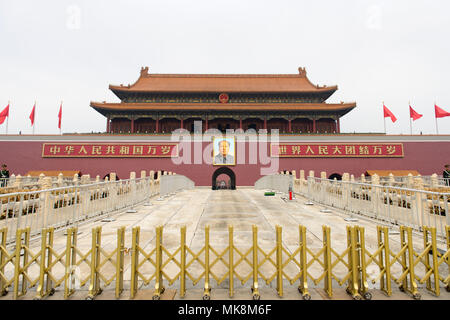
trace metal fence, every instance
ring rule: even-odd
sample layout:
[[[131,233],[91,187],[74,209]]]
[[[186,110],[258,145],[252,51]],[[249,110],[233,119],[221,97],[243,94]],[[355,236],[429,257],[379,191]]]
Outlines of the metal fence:
[[[280,192],[288,193],[289,192],[289,188],[292,188],[293,184],[293,177],[289,175],[280,175],[276,174],[278,175],[270,175],[264,176],[256,181],[254,185],[255,189],[258,190],[268,189],[272,190],[276,190]]]
[[[297,286],[301,297],[310,299],[309,284],[321,285],[329,297],[333,297],[333,287],[345,285],[347,292],[355,299],[371,299],[373,290],[380,290],[391,297],[393,285],[410,294],[416,299],[420,299],[419,284],[425,284],[425,289],[438,297],[442,288],[450,289],[450,227],[446,226],[446,249],[439,250],[436,240],[436,228],[423,227],[423,246],[413,245],[412,228],[401,226],[399,241],[392,240],[387,227],[377,226],[375,240],[365,236],[365,228],[357,226],[347,226],[346,232],[347,238],[346,245],[339,247],[333,246],[330,228],[323,225],[322,247],[307,245],[306,228],[300,225],[298,229],[298,246],[283,246],[282,229],[279,225],[275,229],[275,240],[271,244],[261,245],[258,238],[258,227],[252,226],[252,242],[245,246],[236,246],[232,225],[228,229],[228,243],[218,246],[211,246],[209,225],[205,227],[203,244],[198,248],[186,244],[186,227],[180,227],[179,243],[174,243],[171,235],[171,245],[164,245],[163,228],[157,226],[155,242],[140,244],[140,227],[133,227],[130,248],[125,245],[125,227],[117,229],[117,238],[106,245],[102,244],[102,227],[93,228],[91,246],[80,246],[77,242],[77,228],[68,228],[65,248],[54,244],[54,228],[49,228],[42,230],[41,245],[32,248],[30,244],[30,228],[16,230],[15,249],[10,249],[6,244],[7,229],[0,229],[0,292],[3,296],[12,290],[14,299],[21,298],[31,287],[36,287],[36,299],[41,299],[53,294],[59,287],[64,293],[64,299],[68,298],[77,290],[88,288],[86,299],[93,299],[107,287],[115,291],[115,297],[120,298],[125,288],[125,271],[130,275],[130,298],[134,298],[140,289],[152,284],[155,289],[153,299],[159,299],[166,287],[178,283],[180,297],[185,296],[189,280],[194,286],[203,281],[203,299],[209,300],[214,282],[218,285],[228,282],[229,297],[233,297],[236,281],[251,285],[253,299],[258,300],[260,296],[259,288],[262,281],[267,284],[276,283],[276,291],[281,298],[285,284]],[[370,288],[369,282],[375,285]]]
[[[95,217],[111,213],[124,208],[131,207],[147,200],[152,196],[159,193],[159,182],[147,177],[147,178],[132,179],[115,181],[83,184],[57,188],[51,188],[52,184],[48,181],[48,188],[33,191],[8,193],[0,195],[0,227],[8,228],[10,232],[7,236],[7,241],[13,241],[16,230],[30,227],[30,236],[38,235],[42,229],[50,227],[61,228],[87,221]]]
[[[391,225],[403,225],[411,227],[416,230],[421,231],[423,226],[436,228],[438,237],[445,238],[445,231],[446,225],[450,225],[450,216],[449,211],[450,203],[450,193],[433,192],[429,191],[396,187],[354,182],[331,180],[308,176],[308,180],[297,179],[294,184],[294,191],[306,197],[310,200],[329,206],[338,208],[353,214],[363,215]]]
[[[422,185],[424,188],[443,189],[450,186],[450,178],[446,178],[440,177],[437,174],[429,176],[392,176],[381,176],[377,178],[379,184],[385,186],[404,187],[409,188],[414,185],[414,179],[420,178],[422,181]],[[354,179],[356,182],[367,183],[371,183],[372,177],[370,176],[363,176],[359,177],[355,177]]]
[[[161,177],[160,188],[159,192],[161,197],[167,196],[181,190],[188,190],[193,189],[195,185],[193,181],[186,177],[182,175],[162,175]]]

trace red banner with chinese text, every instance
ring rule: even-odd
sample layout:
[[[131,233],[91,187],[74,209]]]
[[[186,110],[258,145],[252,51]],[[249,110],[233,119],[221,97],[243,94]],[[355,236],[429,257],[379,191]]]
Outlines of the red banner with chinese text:
[[[271,157],[350,157],[404,157],[403,144],[399,143],[383,144],[361,144],[363,143],[355,144],[308,144],[286,143],[281,143],[277,144],[271,144]]]
[[[100,143],[96,144],[88,143],[84,144],[78,143],[44,143],[42,147],[42,157],[119,157],[178,157],[178,145],[174,143],[126,144],[110,144]]]

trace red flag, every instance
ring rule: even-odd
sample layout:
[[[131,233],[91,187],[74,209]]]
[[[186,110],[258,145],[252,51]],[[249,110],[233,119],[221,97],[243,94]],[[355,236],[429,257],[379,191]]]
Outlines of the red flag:
[[[61,102],[60,109],[58,115],[58,120],[59,118],[58,123],[58,128],[61,129],[61,125],[62,113],[62,104]]]
[[[397,119],[393,113],[383,104],[384,115],[385,119],[386,117],[390,117],[393,123],[394,121],[394,124],[397,120]]]
[[[418,113],[413,109],[411,108],[413,107],[409,106],[410,112],[410,118],[414,119],[412,120],[414,121],[421,118],[423,115]]]
[[[33,126],[34,125],[35,111],[35,105],[34,105],[31,113],[29,117],[31,121],[31,125]]]
[[[450,116],[450,112],[447,112],[436,105],[435,106],[435,116],[436,118],[440,118]]]
[[[9,103],[4,110],[0,113],[0,124],[3,124],[4,120],[5,122],[6,117],[10,116],[9,115]]]

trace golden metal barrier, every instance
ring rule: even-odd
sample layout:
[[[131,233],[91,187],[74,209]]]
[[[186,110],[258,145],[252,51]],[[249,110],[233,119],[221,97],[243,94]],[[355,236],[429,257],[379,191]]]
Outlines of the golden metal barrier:
[[[211,246],[209,225],[205,227],[204,244],[197,253],[186,245],[186,227],[180,228],[180,244],[170,250],[163,245],[163,226],[156,227],[155,246],[147,251],[139,245],[140,227],[132,228],[132,242],[130,298],[134,299],[141,283],[147,285],[154,281],[153,299],[158,300],[165,291],[164,280],[170,285],[179,280],[180,296],[184,297],[186,293],[186,277],[195,285],[204,279],[203,299],[210,300],[213,280],[219,285],[228,278],[230,298],[234,293],[234,277],[238,278],[243,285],[251,280],[252,297],[256,300],[260,298],[258,281],[262,279],[268,284],[275,281],[277,294],[282,298],[284,291],[283,282],[286,278],[291,285],[299,281],[298,290],[304,300],[312,299],[307,287],[310,279],[316,286],[323,281],[323,288],[329,297],[333,298],[333,280],[341,286],[346,284],[346,292],[355,300],[372,298],[368,283],[368,266],[375,266],[380,272],[371,282],[380,284],[380,291],[392,296],[392,280],[396,283],[399,289],[408,293],[416,299],[421,298],[417,283],[426,283],[426,290],[439,297],[442,284],[449,290],[450,276],[450,227],[446,227],[446,250],[438,250],[435,228],[423,227],[423,249],[414,248],[412,238],[412,228],[400,226],[399,248],[396,253],[391,249],[388,227],[377,226],[377,247],[371,253],[365,243],[365,229],[358,226],[346,226],[347,243],[340,253],[332,246],[330,227],[323,226],[322,247],[315,251],[308,247],[306,239],[306,227],[299,225],[299,244],[290,250],[283,245],[282,228],[275,225],[275,244],[263,249],[258,243],[258,228],[254,225],[252,229],[252,242],[250,248],[237,248],[234,243],[233,225],[228,228],[228,246],[220,250]],[[9,287],[13,286],[14,300],[24,296],[28,289],[37,285],[35,299],[43,299],[55,293],[55,289],[64,283],[64,298],[68,299],[79,288],[74,285],[74,280],[79,280],[80,289],[89,282],[87,299],[93,299],[111,284],[115,283],[115,298],[119,299],[124,288],[125,251],[125,227],[118,228],[116,246],[108,253],[102,245],[101,226],[93,229],[90,249],[84,254],[77,243],[77,228],[67,229],[66,247],[60,252],[54,246],[54,228],[43,229],[40,241],[40,250],[34,254],[30,248],[29,228],[17,230],[14,250],[10,252],[6,244],[7,229],[0,229],[0,289],[2,294],[6,294]],[[77,275],[75,271],[83,265],[86,273]],[[223,274],[212,268],[221,263]],[[237,270],[242,267],[251,268],[249,273]],[[319,274],[315,279],[311,273],[318,270]],[[15,275],[8,279],[7,269]],[[57,273],[62,270],[63,276],[58,278]],[[149,266],[151,271],[145,270],[144,266]],[[446,263],[448,272],[444,273]],[[319,268],[312,265],[318,263]]]

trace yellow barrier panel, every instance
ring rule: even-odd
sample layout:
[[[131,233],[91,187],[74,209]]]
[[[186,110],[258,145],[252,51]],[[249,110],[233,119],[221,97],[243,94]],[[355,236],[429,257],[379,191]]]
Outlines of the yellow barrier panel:
[[[277,279],[277,291],[279,296],[282,297],[283,295],[283,269],[282,252],[283,254],[282,247],[282,230],[281,226],[276,225],[276,257]]]
[[[0,231],[0,238],[1,242],[0,243],[0,296],[5,296],[8,292],[8,288],[14,280],[14,278],[8,279],[5,273],[5,267],[10,263],[14,263],[13,258],[14,260],[15,254],[9,253],[6,246],[7,232],[7,228],[2,228]]]
[[[311,298],[308,290],[307,275],[307,257],[306,234],[306,226],[299,226],[299,246],[300,252],[299,250],[300,256],[300,284],[298,289],[304,300],[310,300]]]
[[[186,293],[186,240],[186,227],[184,226],[180,228],[180,250],[181,248],[180,257],[180,297],[184,297]]]
[[[39,285],[36,291],[37,293],[35,299],[38,300],[50,295],[54,294],[55,290],[52,286],[51,276],[52,256],[51,248],[53,247],[54,229],[52,228],[42,230],[41,238],[42,236],[41,243],[40,272],[39,281]]]
[[[165,290],[165,289],[163,285],[162,268],[162,233],[163,229],[162,226],[156,228],[156,251],[155,274],[155,289],[154,294],[152,298],[154,300],[159,300],[161,295]]]
[[[447,249],[446,253],[442,256],[440,261],[442,264],[442,261],[446,261],[448,265],[448,274],[449,274],[444,280],[443,277],[440,277],[440,278],[446,285],[446,289],[449,293],[450,291],[450,226],[446,226],[446,231],[447,245]]]
[[[210,292],[211,290],[209,280],[210,282],[209,276],[210,272],[209,255],[210,251],[209,240],[209,225],[205,226],[205,260],[204,264],[205,268],[205,280],[204,287],[203,300],[210,300]]]
[[[76,281],[75,274],[76,258],[77,254],[76,250],[77,244],[77,236],[78,228],[69,228],[67,231],[66,247],[65,254],[66,252],[65,269],[65,275],[64,279],[65,283],[64,292],[64,298],[67,299],[75,292],[75,288]]]
[[[123,288],[124,268],[124,262],[125,240],[125,227],[121,227],[117,232],[117,249],[116,255],[117,253],[116,260],[116,282],[115,295],[116,299],[120,298],[120,296],[123,291],[124,287]]]
[[[326,226],[323,226],[323,245],[324,253],[323,251],[324,257],[323,265],[324,269],[324,290],[326,291],[330,298],[331,298],[333,293],[332,288],[332,279],[331,256],[331,246],[330,227]]]
[[[400,232],[401,250],[397,255],[391,254],[394,258],[391,263],[391,265],[397,261],[400,261],[397,257],[401,256],[401,263],[403,270],[403,272],[398,279],[394,279],[398,285],[400,283],[400,290],[411,293],[416,300],[422,298],[417,289],[417,284],[415,281],[414,258],[412,238],[412,231],[411,227],[400,226]]]
[[[102,290],[100,287],[100,277],[99,273],[100,265],[100,260],[101,238],[101,227],[97,227],[92,230],[92,240],[91,255],[90,274],[90,278],[89,293],[85,300],[90,300],[94,299],[97,295],[101,294]]]
[[[229,253],[229,262],[228,266],[229,270],[229,298],[233,297],[234,293],[234,271],[233,258],[234,252],[233,233],[233,226],[229,226],[229,249],[228,247]]]
[[[135,296],[138,289],[138,276],[139,254],[139,241],[140,227],[134,227],[132,230],[132,245],[131,270],[131,274],[130,293],[130,297],[132,300]]]
[[[347,226],[347,235],[348,257],[348,263],[349,277],[348,284],[346,290],[353,298],[360,301],[362,297],[359,293],[360,289],[360,285],[359,270],[360,264],[358,260],[357,245],[356,231],[355,227]]]
[[[365,237],[364,233],[365,231],[363,227],[359,227],[355,226],[356,231],[357,243],[357,247],[356,249],[358,257],[357,259],[360,264],[358,267],[358,271],[359,292],[366,300],[370,300],[372,297],[372,293],[368,292],[369,288],[367,280],[367,271],[366,254]]]
[[[257,235],[258,229],[256,225],[253,225],[252,228],[253,241],[252,250],[253,255],[252,253],[253,260],[252,267],[253,281],[251,289],[252,291],[252,295],[254,300],[259,300],[260,296],[258,288],[258,244]]]

